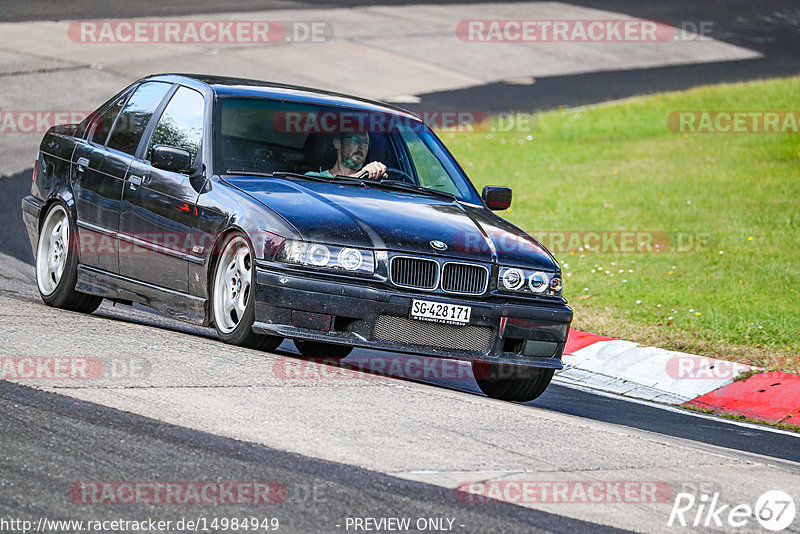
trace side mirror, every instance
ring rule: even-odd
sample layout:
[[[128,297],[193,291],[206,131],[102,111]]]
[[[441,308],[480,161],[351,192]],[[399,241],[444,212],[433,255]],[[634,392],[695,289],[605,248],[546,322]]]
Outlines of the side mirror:
[[[153,147],[150,160],[153,167],[168,171],[185,173],[189,171],[191,166],[191,153],[187,149],[171,146],[158,144]]]
[[[482,198],[490,210],[497,211],[505,210],[509,208],[512,200],[512,189],[508,187],[490,186],[485,186],[482,191]]]

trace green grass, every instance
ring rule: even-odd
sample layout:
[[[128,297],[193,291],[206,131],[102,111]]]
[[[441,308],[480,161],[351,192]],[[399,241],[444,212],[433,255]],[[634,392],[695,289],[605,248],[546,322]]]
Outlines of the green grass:
[[[800,76],[786,79],[724,85],[625,100],[592,107],[560,110],[533,115],[531,132],[444,133],[442,137],[477,185],[507,185],[515,188],[512,209],[502,215],[532,234],[544,231],[643,231],[667,233],[672,241],[659,252],[617,254],[565,249],[555,253],[565,273],[565,294],[575,311],[574,327],[683,351],[713,355],[779,370],[800,372],[800,134],[676,134],[667,128],[667,115],[677,110],[797,110],[800,103]],[[684,237],[711,236],[711,240],[687,250],[678,250],[675,240],[680,232]]]

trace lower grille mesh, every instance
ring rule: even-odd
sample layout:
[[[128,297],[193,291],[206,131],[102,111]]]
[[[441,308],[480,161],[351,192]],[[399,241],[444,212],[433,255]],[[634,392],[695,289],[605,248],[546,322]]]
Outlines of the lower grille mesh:
[[[383,340],[460,350],[473,351],[484,351],[488,349],[492,332],[491,328],[476,326],[459,326],[414,320],[404,317],[381,315],[376,321],[374,331],[374,338]]]

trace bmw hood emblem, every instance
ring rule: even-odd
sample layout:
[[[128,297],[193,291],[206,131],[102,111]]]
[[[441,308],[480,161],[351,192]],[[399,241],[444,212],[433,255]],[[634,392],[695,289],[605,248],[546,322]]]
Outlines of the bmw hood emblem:
[[[432,240],[434,241],[430,241],[430,246],[436,250],[442,251],[447,249],[448,248],[447,244],[442,241],[436,240]]]

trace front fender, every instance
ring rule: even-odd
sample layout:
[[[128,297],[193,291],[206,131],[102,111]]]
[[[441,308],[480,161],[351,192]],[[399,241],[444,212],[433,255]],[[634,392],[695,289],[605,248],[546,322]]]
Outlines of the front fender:
[[[199,195],[197,205],[196,242],[203,243],[203,264],[189,264],[189,293],[209,299],[209,288],[219,246],[226,235],[233,231],[241,232],[249,240],[256,258],[262,258],[264,254],[266,237],[276,235],[285,238],[298,238],[298,232],[281,217],[266,206],[242,192],[234,186],[213,176],[208,182],[206,191]]]

